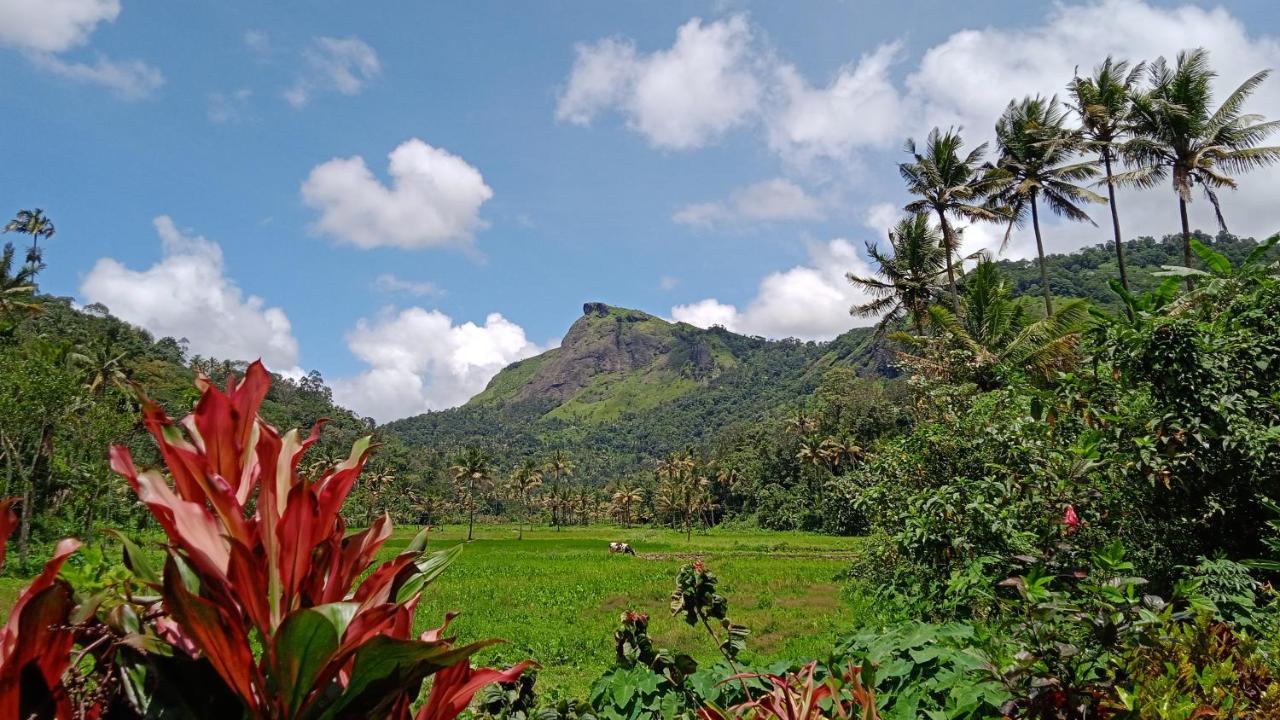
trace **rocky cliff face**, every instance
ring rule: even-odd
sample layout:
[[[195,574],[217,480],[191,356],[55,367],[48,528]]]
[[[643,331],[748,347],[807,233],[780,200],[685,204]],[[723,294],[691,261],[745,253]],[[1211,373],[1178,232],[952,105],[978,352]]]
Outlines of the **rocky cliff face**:
[[[559,406],[602,382],[619,382],[633,375],[642,383],[657,386],[668,380],[700,381],[714,375],[718,368],[714,336],[703,330],[682,324],[674,324],[644,312],[611,306],[598,302],[588,302],[583,305],[583,314],[569,329],[558,348],[504,370],[474,402],[483,404],[492,402],[551,401]]]
[[[584,315],[571,326],[558,349],[552,351],[537,371],[514,396],[518,400],[547,398],[562,402],[574,396],[598,376],[646,369],[671,353],[677,339],[671,331],[673,326],[658,318],[639,311],[610,307],[602,303],[586,303],[584,307]]]

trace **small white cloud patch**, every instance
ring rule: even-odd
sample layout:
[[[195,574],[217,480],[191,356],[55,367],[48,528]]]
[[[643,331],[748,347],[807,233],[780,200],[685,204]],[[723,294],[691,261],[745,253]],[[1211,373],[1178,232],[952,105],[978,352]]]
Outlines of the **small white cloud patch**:
[[[295,108],[305,107],[317,91],[335,91],[343,95],[352,96],[360,94],[367,83],[381,74],[381,63],[375,50],[360,38],[353,36],[348,38],[317,37],[303,55],[306,68],[293,85],[284,92],[284,99]]]
[[[480,206],[494,195],[477,169],[458,156],[414,138],[401,144],[389,154],[390,186],[386,185],[373,175],[361,156],[331,160],[314,168],[300,189],[304,202],[322,213],[314,227],[320,232],[361,248],[388,246],[412,249],[469,243],[475,230],[485,226],[479,215]]]
[[[782,221],[817,220],[824,216],[823,203],[796,184],[783,178],[775,178],[734,190],[727,201],[690,204],[677,211],[672,218],[676,223],[700,227]]]

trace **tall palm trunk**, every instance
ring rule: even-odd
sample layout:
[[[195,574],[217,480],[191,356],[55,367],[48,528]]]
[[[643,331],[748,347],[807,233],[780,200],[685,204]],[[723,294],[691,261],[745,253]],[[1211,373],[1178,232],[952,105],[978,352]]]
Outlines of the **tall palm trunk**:
[[[1037,246],[1042,289],[1045,301],[1047,317],[1053,315],[1052,301],[1046,265],[1045,255],[1038,215],[1038,205],[1036,196],[1034,193],[1031,198],[1031,205],[1033,225]]]
[[[1123,243],[1119,219],[1112,173],[1110,148],[1104,147],[1102,152],[1107,184],[1110,210],[1112,218],[1115,246],[1121,283],[1124,290],[1129,291],[1129,285],[1125,260]]]
[[[1191,236],[1187,211],[1186,200],[1179,193],[1179,208],[1182,233],[1184,256],[1184,267],[1190,268],[1192,264]],[[1194,280],[1189,274],[1185,279],[1186,288],[1189,291],[1194,289]]]
[[[468,531],[467,540],[471,542],[473,533],[475,502],[474,493],[470,499],[469,497],[468,506]]]
[[[952,230],[943,210],[937,209],[942,231],[950,296],[953,313],[959,314],[958,296],[952,259],[953,241]]]

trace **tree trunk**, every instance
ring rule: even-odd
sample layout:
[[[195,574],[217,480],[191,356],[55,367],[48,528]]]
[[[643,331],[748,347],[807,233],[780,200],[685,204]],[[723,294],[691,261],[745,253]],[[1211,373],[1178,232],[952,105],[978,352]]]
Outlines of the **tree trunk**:
[[[471,542],[473,535],[474,513],[474,501],[468,502],[468,531],[467,540]]]
[[[948,282],[952,308],[953,312],[958,315],[959,311],[959,303],[952,258],[953,242],[952,230],[942,210],[938,210],[942,233],[945,253]]]
[[[1104,148],[1102,155],[1106,174],[1109,202],[1112,219],[1115,247],[1121,284],[1125,291],[1129,291],[1129,285],[1125,260],[1123,243],[1116,201],[1114,184],[1112,178],[1111,155],[1109,148]]]
[[[24,484],[22,499],[22,511],[20,519],[19,546],[19,563],[24,573],[27,566],[28,558],[30,529],[32,509],[33,481],[30,477]]]
[[[1191,240],[1187,210],[1186,200],[1179,194],[1179,209],[1183,241],[1184,259],[1184,266],[1188,268],[1192,267],[1192,251],[1190,242]],[[1194,289],[1194,280],[1189,274],[1185,279],[1186,288],[1189,292]]]
[[[1045,300],[1047,316],[1053,316],[1052,300],[1047,272],[1044,248],[1038,217],[1037,201],[1034,193],[1031,200],[1032,217],[1039,259],[1039,265],[1043,295]]]

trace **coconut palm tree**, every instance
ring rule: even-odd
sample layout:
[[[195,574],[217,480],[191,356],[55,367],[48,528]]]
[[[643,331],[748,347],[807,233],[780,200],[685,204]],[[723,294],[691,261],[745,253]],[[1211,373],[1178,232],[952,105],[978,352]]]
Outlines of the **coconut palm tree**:
[[[7,243],[0,255],[0,315],[9,315],[21,312],[34,314],[40,311],[39,305],[33,301],[34,290],[33,275],[30,266],[24,266],[14,270],[15,249],[11,243]]]
[[[83,383],[86,390],[95,397],[101,396],[111,385],[128,392],[130,379],[124,363],[128,356],[127,352],[117,352],[102,345],[96,344],[76,348],[68,356],[68,362],[82,370],[84,379]]]
[[[998,185],[991,200],[1004,209],[1010,222],[1005,237],[1006,244],[1014,225],[1023,223],[1029,213],[1036,238],[1042,287],[1047,315],[1054,313],[1045,260],[1044,246],[1039,216],[1039,206],[1042,201],[1056,214],[1072,220],[1093,223],[1081,205],[1090,202],[1106,202],[1105,198],[1077,184],[1095,177],[1098,173],[1095,161],[1072,162],[1079,146],[1079,137],[1065,127],[1065,112],[1055,96],[1049,99],[1028,96],[1020,101],[1012,100],[995,126],[999,155],[995,168]]]
[[[561,483],[562,479],[573,475],[575,466],[571,459],[561,450],[556,450],[543,466],[544,473],[551,475],[554,479],[551,492],[556,501],[552,505],[552,522],[559,531],[564,520],[561,516],[564,508],[560,504]]]
[[[637,486],[624,484],[617,487],[610,497],[610,506],[611,514],[626,528],[630,528],[634,513],[634,509],[643,502],[643,493]]]
[[[1255,74],[1230,93],[1216,110],[1212,110],[1214,72],[1209,65],[1208,54],[1203,48],[1179,53],[1172,68],[1162,56],[1149,66],[1149,90],[1134,97],[1134,140],[1127,145],[1126,155],[1140,167],[1117,178],[1147,188],[1168,177],[1178,201],[1186,267],[1191,267],[1193,253],[1187,210],[1194,185],[1199,185],[1212,205],[1221,230],[1227,230],[1217,191],[1238,186],[1234,175],[1280,162],[1280,146],[1259,145],[1280,127],[1280,121],[1267,121],[1259,114],[1242,114],[1244,104],[1270,74],[1266,69]],[[1195,285],[1192,276],[1186,276],[1188,290]]]
[[[892,323],[905,316],[909,317],[918,334],[923,334],[923,325],[929,305],[936,301],[940,293],[939,280],[947,268],[946,255],[939,232],[930,226],[927,213],[916,213],[912,217],[902,220],[888,233],[892,256],[887,256],[873,243],[867,242],[867,254],[878,266],[876,277],[865,278],[849,273],[845,276],[852,285],[871,294],[874,299],[851,308],[850,313],[857,316],[883,316],[877,330],[881,332]]]
[[[492,468],[488,454],[476,447],[469,447],[456,457],[454,463],[450,468],[450,472],[455,481],[459,495],[465,504],[468,512],[468,542],[473,538],[474,512],[480,498],[492,488]]]
[[[34,276],[41,266],[42,255],[38,243],[41,238],[50,239],[56,232],[53,222],[45,215],[42,209],[37,208],[33,210],[20,210],[13,219],[5,225],[4,232],[14,232],[30,235],[32,239],[32,245],[27,254],[27,265],[31,270],[31,275]]]
[[[940,305],[930,308],[930,322],[942,336],[938,341],[916,343],[927,352],[908,358],[920,366],[951,372],[953,367],[942,367],[951,360],[945,351],[950,348],[962,349],[968,357],[960,369],[985,391],[1001,384],[1001,375],[1010,370],[1043,377],[1070,366],[1075,357],[1075,347],[1084,321],[1088,316],[1087,303],[1081,299],[1066,303],[1053,315],[1032,322],[1023,304],[1012,297],[1012,293],[997,267],[989,258],[983,258],[965,279],[962,312],[958,317]],[[936,348],[942,353],[929,353]]]
[[[819,449],[820,456],[826,461],[829,471],[834,475],[839,475],[846,463],[858,462],[863,456],[865,451],[850,437],[846,436],[842,438],[830,437],[823,440]]]
[[[542,484],[543,474],[541,468],[535,460],[530,458],[525,460],[512,471],[508,481],[508,490],[521,503],[522,515],[518,524],[518,539],[522,541],[524,524],[529,521],[530,500],[534,491]]]
[[[953,309],[958,308],[958,302],[953,256],[959,249],[959,234],[951,223],[951,218],[975,221],[998,221],[1002,219],[999,210],[983,203],[992,188],[989,175],[982,167],[982,159],[987,147],[985,142],[967,154],[963,153],[963,139],[957,130],[951,129],[944,133],[935,127],[930,133],[923,148],[918,147],[913,139],[906,140],[905,151],[912,156],[912,161],[898,165],[910,193],[918,195],[919,199],[906,204],[904,208],[909,213],[936,213],[942,234],[948,283]]]
[[[1103,166],[1112,220],[1115,248],[1121,285],[1127,291],[1129,286],[1113,176],[1113,162],[1118,159],[1132,127],[1133,117],[1133,99],[1141,76],[1145,69],[1145,62],[1131,67],[1127,61],[1117,61],[1108,56],[1089,77],[1076,76],[1069,86],[1071,101],[1069,106],[1080,119],[1081,125],[1082,148],[1096,152]]]
[[[816,431],[818,423],[816,418],[809,414],[802,408],[784,420],[784,427],[787,433],[799,436],[803,436]]]
[[[692,451],[687,450],[681,453],[674,453],[658,462],[657,469],[659,480],[659,490],[655,499],[659,510],[665,514],[678,516],[682,521],[686,531],[687,539],[691,539],[692,518],[711,502],[708,491],[709,481],[698,472],[698,460]]]

